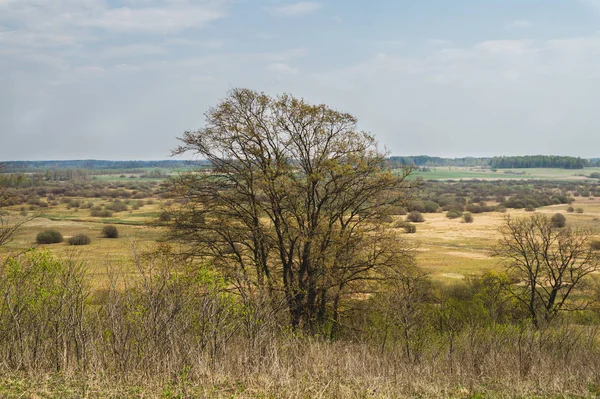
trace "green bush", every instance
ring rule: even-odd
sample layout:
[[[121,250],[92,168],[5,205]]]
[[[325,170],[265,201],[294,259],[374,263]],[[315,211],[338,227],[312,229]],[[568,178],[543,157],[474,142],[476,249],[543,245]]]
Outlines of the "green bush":
[[[42,232],[41,232],[36,236],[36,240],[37,244],[48,244],[59,243],[63,241],[63,237],[61,233],[55,230],[46,230]]]
[[[580,214],[584,213],[584,209],[580,207],[579,207],[575,209],[575,212],[579,214]]]
[[[463,222],[467,223],[471,223],[475,220],[474,219],[471,213],[467,212],[463,214],[462,219],[463,217]]]
[[[109,225],[111,226],[104,226],[102,230],[102,233],[103,237],[116,239],[119,235],[117,227],[115,226]]]
[[[573,213],[574,212],[574,208],[571,206],[570,206],[565,210],[569,213]]]
[[[420,211],[412,211],[407,215],[406,219],[408,222],[419,223],[426,221]]]
[[[68,244],[71,245],[87,245],[91,243],[91,240],[87,235],[83,234],[78,234],[68,239]]]
[[[460,217],[462,215],[459,212],[455,211],[449,211],[446,213],[446,217],[450,219],[455,219]]]

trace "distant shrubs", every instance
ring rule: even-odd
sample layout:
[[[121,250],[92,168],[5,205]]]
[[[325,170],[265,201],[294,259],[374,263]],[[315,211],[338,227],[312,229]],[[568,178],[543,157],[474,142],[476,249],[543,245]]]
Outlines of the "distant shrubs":
[[[121,212],[129,210],[128,209],[128,205],[123,202],[119,200],[115,200],[115,201],[107,205],[106,204],[106,209],[115,212]]]
[[[424,222],[425,220],[421,212],[417,211],[412,211],[407,215],[406,219],[408,222],[419,223]]]
[[[87,245],[91,243],[91,240],[87,235],[83,234],[78,234],[68,239],[68,244],[71,245]]]
[[[580,214],[584,213],[584,209],[580,207],[579,207],[575,209],[575,213]]]
[[[102,230],[102,233],[103,237],[108,238],[116,239],[119,235],[118,230],[116,226],[108,225],[110,226],[104,226]]]
[[[600,251],[600,240],[594,240],[590,242],[590,248],[594,251]]]
[[[109,210],[95,209],[91,209],[90,215],[93,217],[111,217],[113,214],[113,212]],[[92,208],[96,208],[98,207],[94,207]]]
[[[36,240],[37,244],[50,244],[59,243],[63,241],[63,237],[61,233],[55,230],[51,229],[39,233],[36,237]]]
[[[473,223],[474,219],[474,218],[471,213],[467,212],[466,212],[462,215],[462,219],[464,223]]]
[[[573,213],[574,211],[574,207],[570,206],[565,210],[569,213]]]
[[[404,231],[408,234],[412,234],[416,233],[417,229],[417,226],[411,223],[405,223],[403,227]]]
[[[565,227],[566,223],[566,218],[563,214],[559,213],[555,213],[551,218],[552,227],[559,228]]]
[[[449,211],[446,213],[446,217],[449,219],[455,219],[460,217],[461,216],[461,212],[455,211]]]

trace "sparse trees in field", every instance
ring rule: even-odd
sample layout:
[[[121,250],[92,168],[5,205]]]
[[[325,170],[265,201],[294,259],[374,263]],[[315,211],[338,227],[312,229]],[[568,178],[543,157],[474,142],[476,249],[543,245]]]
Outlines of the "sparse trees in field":
[[[206,128],[186,132],[174,154],[192,153],[213,165],[210,172],[183,175],[170,181],[172,194],[185,201],[185,206],[175,207],[170,213],[171,237],[189,244],[189,254],[210,259],[238,288],[242,296],[262,291],[274,300],[282,293],[292,326],[313,328],[329,322],[336,325],[344,299],[368,290],[368,281],[376,278],[384,268],[399,267],[410,258],[410,252],[389,234],[385,216],[390,206],[399,204],[409,184],[405,179],[409,169],[400,174],[390,170],[372,135],[356,130],[356,120],[352,115],[336,111],[325,105],[313,105],[289,95],[274,97],[244,89],[234,89],[228,97],[206,113]]]
[[[586,231],[567,228],[555,228],[550,218],[541,214],[536,214],[524,219],[514,219],[507,217],[501,229],[502,236],[495,250],[495,255],[502,257],[510,274],[515,280],[516,284],[509,286],[511,294],[526,307],[532,321],[536,327],[549,322],[563,309],[577,307],[574,298],[574,293],[583,288],[586,277],[600,269],[600,254],[591,246],[593,233]]]

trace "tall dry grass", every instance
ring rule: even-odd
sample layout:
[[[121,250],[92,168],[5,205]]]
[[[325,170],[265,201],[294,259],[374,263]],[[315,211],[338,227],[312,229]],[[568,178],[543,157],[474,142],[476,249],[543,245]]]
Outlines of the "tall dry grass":
[[[374,333],[366,318],[355,318],[354,327],[333,341],[319,336],[310,336],[287,328],[285,314],[270,302],[257,297],[239,298],[228,291],[228,286],[207,268],[194,268],[184,262],[175,262],[168,253],[159,251],[152,254],[137,255],[134,260],[138,278],[111,269],[107,285],[101,290],[91,291],[84,266],[72,260],[57,260],[44,253],[33,252],[4,261],[0,275],[0,393],[1,397],[122,398],[269,397],[278,398],[488,397],[589,396],[596,394],[600,383],[600,351],[597,325],[584,326],[564,323],[536,331],[525,324],[490,324],[468,323],[459,329],[438,329],[425,318],[413,328],[421,328],[419,342],[409,351],[397,330],[386,335]]]

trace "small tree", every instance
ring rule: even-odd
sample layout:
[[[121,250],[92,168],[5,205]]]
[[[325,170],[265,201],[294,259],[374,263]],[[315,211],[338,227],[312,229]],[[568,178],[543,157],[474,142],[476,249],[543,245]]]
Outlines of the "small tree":
[[[586,277],[599,269],[600,256],[591,244],[593,236],[592,232],[567,228],[555,228],[547,215],[535,214],[528,218],[515,220],[507,217],[501,229],[502,236],[494,254],[505,259],[508,271],[514,278],[516,284],[507,287],[512,295],[526,307],[533,323],[537,328],[542,323],[548,323],[562,310],[568,307],[579,308],[573,301],[569,301],[573,293],[583,287]]]
[[[564,215],[560,213],[557,213],[552,216],[551,220],[552,226],[556,228],[560,228],[565,227],[566,223],[566,219]]]
[[[463,222],[466,223],[473,223],[474,219],[471,213],[467,212],[463,214]]]

